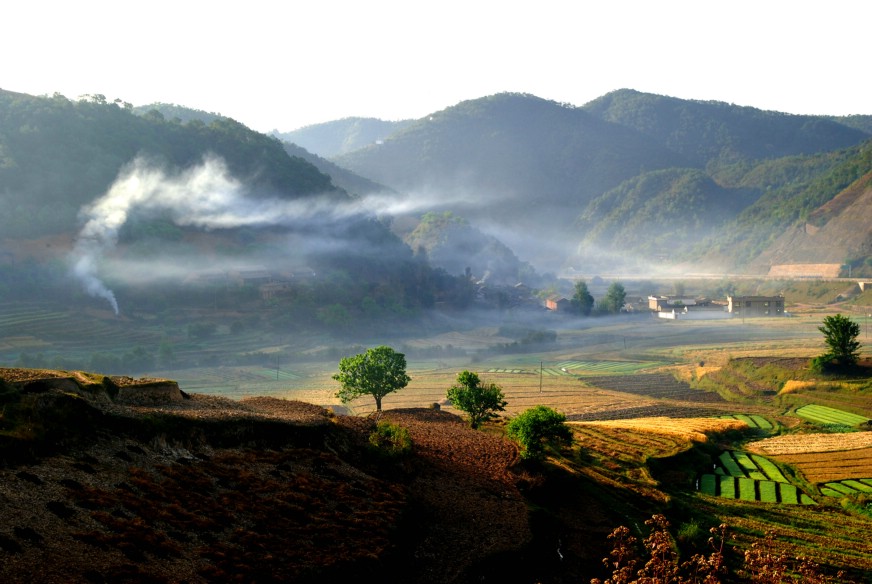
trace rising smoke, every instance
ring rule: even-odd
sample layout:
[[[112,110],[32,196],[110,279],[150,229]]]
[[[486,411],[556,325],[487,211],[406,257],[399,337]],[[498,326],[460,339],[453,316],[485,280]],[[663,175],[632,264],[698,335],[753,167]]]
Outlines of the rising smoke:
[[[401,198],[394,195],[374,195],[338,202],[335,196],[310,196],[298,199],[254,198],[246,186],[230,174],[223,160],[215,156],[206,156],[200,165],[172,174],[143,158],[136,158],[124,168],[106,194],[81,210],[80,215],[84,222],[71,255],[71,270],[89,295],[107,300],[118,315],[119,309],[115,295],[97,275],[104,256],[116,246],[120,231],[133,213],[160,213],[178,226],[211,229],[278,226],[288,227],[325,225],[344,218],[363,215],[393,215],[419,212],[426,208],[426,203],[414,201],[411,197]]]

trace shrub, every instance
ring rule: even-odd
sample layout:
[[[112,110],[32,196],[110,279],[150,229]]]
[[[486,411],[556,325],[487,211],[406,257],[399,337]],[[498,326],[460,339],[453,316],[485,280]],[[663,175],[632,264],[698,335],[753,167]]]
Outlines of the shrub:
[[[546,406],[538,405],[523,412],[509,422],[507,426],[507,435],[521,446],[521,458],[537,460],[544,458],[546,445],[559,442],[572,443],[572,432],[566,424],[566,416]]]
[[[387,422],[382,421],[377,424],[375,431],[370,434],[369,438],[369,442],[373,449],[382,455],[392,458],[403,456],[411,452],[412,446],[412,440],[407,430],[401,426]]]

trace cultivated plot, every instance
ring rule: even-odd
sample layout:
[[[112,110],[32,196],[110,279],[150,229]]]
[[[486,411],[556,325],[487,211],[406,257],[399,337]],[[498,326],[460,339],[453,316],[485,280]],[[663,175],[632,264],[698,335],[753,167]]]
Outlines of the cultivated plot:
[[[795,412],[797,416],[812,422],[825,425],[834,425],[855,426],[869,421],[868,417],[824,406],[813,404],[799,407]]]
[[[720,456],[711,473],[702,474],[698,480],[697,487],[699,491],[712,496],[770,503],[797,504],[815,504],[814,500],[791,483],[774,463],[762,456],[738,451],[723,451]]]

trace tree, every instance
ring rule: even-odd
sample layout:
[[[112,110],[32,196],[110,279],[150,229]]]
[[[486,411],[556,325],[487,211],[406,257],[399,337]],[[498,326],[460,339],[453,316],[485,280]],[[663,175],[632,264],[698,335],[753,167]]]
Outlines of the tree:
[[[626,296],[626,293],[623,285],[618,282],[613,282],[608,289],[602,303],[604,310],[610,313],[616,314],[620,312],[624,305]]]
[[[586,283],[584,280],[579,280],[575,285],[575,292],[572,299],[572,306],[581,314],[585,316],[589,316],[594,306],[594,298],[590,293]]]
[[[498,416],[496,412],[504,410],[507,403],[500,387],[492,383],[482,383],[477,374],[465,370],[457,375],[457,384],[452,386],[448,389],[447,396],[454,406],[468,414],[471,428],[478,428],[482,423]]]
[[[822,363],[836,360],[841,365],[847,367],[855,365],[859,359],[859,349],[861,345],[857,339],[860,333],[860,325],[847,317],[838,314],[833,316],[824,317],[823,325],[817,328],[824,334],[824,340],[830,350],[826,353],[815,360]]]
[[[403,388],[409,383],[410,378],[406,373],[406,362],[404,354],[395,352],[392,348],[385,346],[378,346],[358,355],[341,358],[339,365],[339,372],[331,377],[340,382],[343,387],[335,394],[342,402],[346,403],[360,396],[370,395],[375,399],[377,411],[381,411],[381,403],[384,396]]]
[[[572,443],[572,432],[566,424],[566,416],[544,405],[538,405],[523,412],[509,422],[507,426],[507,435],[522,447],[521,458],[537,460],[544,458],[545,446],[552,443]]]

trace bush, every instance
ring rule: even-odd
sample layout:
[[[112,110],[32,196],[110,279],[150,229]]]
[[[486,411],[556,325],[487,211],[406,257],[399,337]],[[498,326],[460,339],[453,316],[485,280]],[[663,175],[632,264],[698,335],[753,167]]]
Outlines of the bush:
[[[521,446],[521,458],[539,460],[544,458],[546,445],[557,443],[572,443],[572,432],[566,424],[566,416],[546,406],[538,405],[523,412],[509,422],[507,426],[507,435]]]
[[[412,446],[412,440],[407,430],[401,426],[387,422],[378,422],[375,431],[370,434],[369,438],[369,442],[373,449],[383,456],[391,458],[401,457],[411,452]]]

